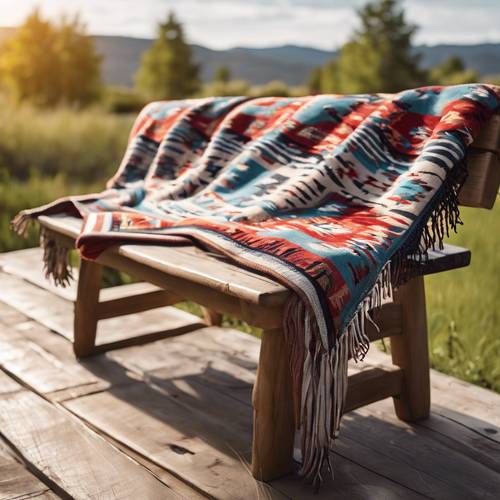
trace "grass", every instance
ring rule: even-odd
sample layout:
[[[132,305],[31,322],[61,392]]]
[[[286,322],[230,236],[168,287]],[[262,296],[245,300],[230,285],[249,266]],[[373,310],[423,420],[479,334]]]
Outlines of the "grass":
[[[490,211],[466,208],[461,209],[464,226],[459,228],[458,233],[450,238],[450,243],[469,248],[473,254],[470,267],[426,277],[426,286],[431,363],[433,368],[484,387],[500,392],[500,255],[498,251],[500,244],[500,204]]]
[[[16,107],[0,95],[0,170],[6,170],[13,179],[28,179],[33,171],[51,177],[62,173],[70,183],[79,183],[83,178],[87,184],[110,177],[114,172],[124,152],[130,130],[134,117],[130,115],[122,115],[112,114],[98,108],[90,109],[77,112],[68,108],[45,110],[38,110],[26,105]]]
[[[9,221],[21,209],[43,204],[65,195],[99,190],[107,177],[115,171],[123,153],[133,117],[126,115],[114,115],[98,109],[77,112],[66,109],[47,111],[36,111],[28,107],[14,108],[0,99],[0,252],[35,246],[37,242],[37,233],[32,231],[27,240],[22,240],[9,230]],[[499,277],[500,265],[500,203],[493,211],[462,208],[464,224],[449,242],[472,249],[472,262],[471,267],[426,277],[431,363],[435,369],[500,392],[500,281]],[[260,331],[226,316],[223,323],[260,336]],[[130,280],[122,274],[110,273],[105,276],[108,286]],[[200,308],[190,302],[181,304],[181,308],[200,315]]]

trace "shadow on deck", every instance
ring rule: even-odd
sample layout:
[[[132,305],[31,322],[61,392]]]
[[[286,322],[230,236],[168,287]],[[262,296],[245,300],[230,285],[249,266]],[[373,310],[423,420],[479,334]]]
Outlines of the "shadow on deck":
[[[0,272],[0,498],[157,498],[200,498],[243,499],[260,498],[325,499],[335,498],[358,499],[426,498],[447,499],[497,498],[500,491],[500,395],[432,371],[432,416],[412,426],[396,419],[390,400],[384,400],[345,415],[334,453],[335,481],[328,479],[317,496],[293,475],[266,484],[256,482],[249,472],[252,420],[251,395],[259,351],[259,340],[235,330],[212,327],[145,345],[123,348],[77,363],[72,353],[71,342],[60,333],[69,336],[73,302],[10,274]],[[179,313],[165,307],[151,316],[122,317],[107,326],[109,336],[128,332],[146,322],[157,329],[163,321],[179,320]],[[372,348],[367,364],[385,363],[385,355]],[[361,370],[366,364],[359,364],[351,370]]]

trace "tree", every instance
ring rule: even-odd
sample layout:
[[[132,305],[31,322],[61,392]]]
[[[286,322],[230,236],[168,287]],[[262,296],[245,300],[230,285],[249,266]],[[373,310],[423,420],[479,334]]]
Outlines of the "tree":
[[[51,106],[61,103],[84,105],[93,100],[98,94],[100,86],[100,58],[97,54],[92,40],[86,36],[84,28],[77,17],[71,20],[64,18],[57,24],[53,24],[41,18],[40,13],[36,9],[17,30],[13,36],[6,41],[0,54],[0,77],[5,88],[17,101],[26,100],[40,106]]]
[[[425,73],[419,69],[420,56],[412,52],[412,38],[416,30],[415,26],[407,23],[402,9],[398,0],[376,0],[367,4],[358,11],[361,26],[354,33],[350,41],[342,47],[338,61],[338,77],[340,90],[345,93],[394,92],[419,85],[425,80]]]
[[[322,92],[327,93],[340,93],[342,90],[340,86],[339,66],[338,61],[333,59],[325,64],[322,70],[321,77],[321,86]]]
[[[322,92],[322,77],[323,69],[320,65],[311,71],[307,84],[308,90],[310,94],[318,94]]]
[[[159,24],[158,37],[153,43],[150,49],[142,55],[140,67],[136,75],[136,84],[139,91],[154,99],[174,99],[188,97],[198,90],[200,86],[198,65],[193,63],[190,46],[186,43],[182,26],[177,20],[174,14],[170,13],[166,21]]]
[[[477,82],[479,79],[479,75],[477,71],[466,69],[462,59],[456,56],[452,56],[446,61],[432,69],[429,74],[429,84],[448,85],[453,85]]]
[[[216,70],[214,74],[214,82],[224,84],[228,84],[231,80],[231,73],[229,67],[225,65],[220,65]]]

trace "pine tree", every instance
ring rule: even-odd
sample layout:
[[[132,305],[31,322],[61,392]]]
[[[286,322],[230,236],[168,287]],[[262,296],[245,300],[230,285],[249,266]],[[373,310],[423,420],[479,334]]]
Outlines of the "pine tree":
[[[405,16],[398,0],[376,0],[367,4],[358,11],[361,26],[354,34],[350,41],[342,47],[338,63],[338,76],[341,92],[348,93],[393,92],[417,86],[425,81],[425,74],[419,68],[420,57],[412,52],[412,39],[416,30],[415,26],[406,22]]]
[[[192,55],[190,46],[186,43],[182,26],[177,20],[174,14],[170,13],[166,21],[159,25],[158,37],[153,43],[150,49],[145,52],[142,57],[140,67],[136,76],[136,84],[138,89],[150,98],[159,99],[174,99],[188,97],[197,91],[200,86],[198,65],[192,62]]]

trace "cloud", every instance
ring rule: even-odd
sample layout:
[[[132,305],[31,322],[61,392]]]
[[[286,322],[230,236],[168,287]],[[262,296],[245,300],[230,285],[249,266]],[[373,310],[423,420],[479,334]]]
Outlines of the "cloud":
[[[285,44],[309,45],[329,49],[336,48],[346,41],[357,22],[355,9],[364,4],[367,0],[140,0],[15,0],[16,7],[12,8],[13,0],[0,0],[0,25],[17,26],[35,5],[39,5],[45,16],[56,17],[63,12],[79,12],[91,33],[125,35],[140,37],[153,37],[157,24],[169,10],[174,10],[184,24],[190,41],[215,48],[226,48],[234,46],[265,46]],[[420,43],[471,43],[485,41],[500,41],[500,24],[494,21],[500,18],[500,0],[405,0],[404,4],[408,20],[420,26],[416,39]]]

